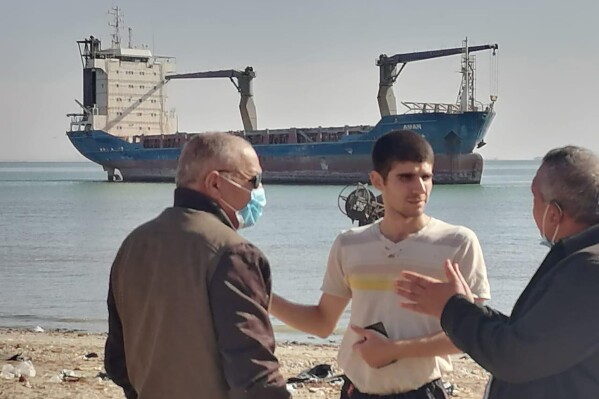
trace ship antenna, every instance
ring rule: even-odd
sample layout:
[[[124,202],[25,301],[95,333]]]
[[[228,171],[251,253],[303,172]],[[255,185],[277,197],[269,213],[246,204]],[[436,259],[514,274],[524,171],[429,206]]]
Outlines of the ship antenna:
[[[128,29],[128,48],[133,48],[132,43],[132,29],[130,26]]]
[[[109,22],[109,26],[113,27],[114,31],[112,35],[112,48],[120,48],[121,44],[120,32],[120,28],[123,22],[123,15],[121,9],[117,6],[108,11],[110,15],[114,16],[114,22],[112,23]]]

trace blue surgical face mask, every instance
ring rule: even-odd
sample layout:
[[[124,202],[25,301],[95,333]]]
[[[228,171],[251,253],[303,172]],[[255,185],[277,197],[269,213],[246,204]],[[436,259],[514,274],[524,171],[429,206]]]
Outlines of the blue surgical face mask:
[[[555,245],[555,240],[557,236],[559,229],[559,224],[557,225],[551,240],[546,236],[545,231],[545,222],[548,211],[550,204],[551,203],[547,204],[545,209],[542,221],[541,231],[541,235],[540,244],[546,246],[550,248],[554,245]],[[555,204],[561,212],[561,208],[555,202]]]
[[[239,223],[239,229],[254,226],[261,216],[266,203],[265,191],[262,185],[252,190],[249,190],[236,182],[229,179],[221,175],[226,180],[230,183],[250,193],[250,199],[244,208],[237,210],[227,202],[223,200],[224,203],[235,212],[236,217]]]

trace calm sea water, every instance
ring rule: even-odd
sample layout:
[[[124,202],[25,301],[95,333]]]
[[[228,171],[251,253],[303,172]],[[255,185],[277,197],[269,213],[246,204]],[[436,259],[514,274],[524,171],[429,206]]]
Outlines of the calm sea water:
[[[0,163],[0,327],[31,327],[80,329],[91,331],[107,331],[106,297],[110,265],[122,240],[134,227],[152,218],[172,203],[174,184],[107,183],[100,167],[90,163]],[[529,186],[540,161],[487,161],[482,184],[478,186],[435,186],[427,210],[429,214],[451,223],[466,225],[477,233],[485,255],[493,297],[489,304],[507,313],[548,250],[539,243],[539,234],[531,217],[532,197]],[[330,245],[341,230],[351,227],[351,221],[338,210],[337,198],[343,186],[291,186],[269,185],[267,189],[268,204],[262,219],[256,226],[241,232],[261,248],[271,260],[274,290],[289,299],[303,303],[316,303],[320,295],[320,288]],[[293,331],[273,319],[278,339],[313,339]],[[347,324],[347,311],[341,321],[335,339]]]

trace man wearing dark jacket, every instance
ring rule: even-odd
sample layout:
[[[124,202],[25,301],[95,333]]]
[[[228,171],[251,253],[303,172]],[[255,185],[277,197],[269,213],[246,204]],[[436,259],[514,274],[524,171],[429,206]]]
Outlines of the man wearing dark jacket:
[[[491,399],[532,399],[599,398],[599,318],[597,308],[599,304],[599,158],[590,151],[579,147],[569,146],[550,151],[545,157],[532,183],[533,205],[533,217],[544,241],[551,249],[514,306],[511,316],[504,315],[488,307],[474,304],[457,266],[446,261],[447,282],[443,282],[409,272],[396,282],[396,292],[411,302],[401,303],[404,307],[440,318],[443,329],[454,343],[492,374],[485,395]]]
[[[177,170],[174,207],[168,208],[157,217],[134,230],[124,241],[112,266],[108,294],[109,330],[105,351],[105,365],[107,373],[117,385],[122,387],[127,398],[150,399],[154,398],[277,399],[289,398],[274,352],[275,342],[268,314],[271,291],[271,277],[269,263],[261,251],[239,235],[236,230],[253,225],[261,215],[265,202],[264,190],[261,184],[261,168],[255,151],[244,139],[228,134],[202,134],[191,139],[182,151]]]

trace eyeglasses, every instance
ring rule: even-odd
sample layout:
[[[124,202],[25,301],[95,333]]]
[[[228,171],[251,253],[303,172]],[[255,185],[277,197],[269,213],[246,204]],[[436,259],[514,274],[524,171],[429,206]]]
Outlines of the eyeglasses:
[[[251,183],[253,188],[256,189],[261,185],[262,181],[262,173],[259,173],[251,178],[244,180]],[[218,170],[219,173],[229,173],[240,174],[239,172],[227,170]]]

